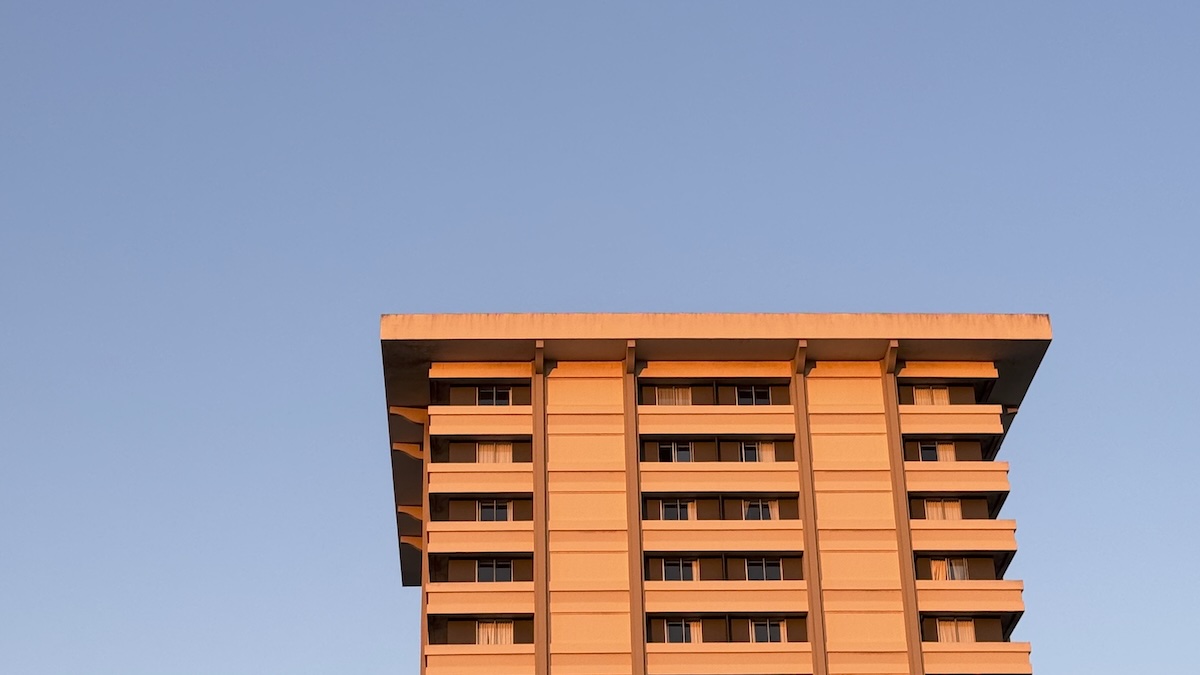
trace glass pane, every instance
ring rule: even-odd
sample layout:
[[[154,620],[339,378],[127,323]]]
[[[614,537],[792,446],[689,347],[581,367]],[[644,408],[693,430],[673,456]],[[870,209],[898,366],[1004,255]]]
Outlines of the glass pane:
[[[496,520],[495,515],[495,506],[494,502],[480,502],[480,521],[492,521]]]
[[[769,387],[756,387],[754,392],[755,396],[755,405],[770,405],[770,398]]]
[[[781,565],[781,561],[777,560],[771,560],[764,563],[765,573],[764,577],[768,580],[782,580]]]
[[[779,622],[772,621],[768,623],[769,637],[769,642],[781,642],[781,626]]]
[[[511,561],[496,561],[494,564],[494,581],[501,582],[512,582],[512,568]]]
[[[920,461],[938,461],[937,447],[935,443],[922,443],[920,446]]]
[[[478,401],[479,405],[494,405],[495,392],[494,388],[488,387],[480,387],[478,390]]]
[[[747,580],[765,580],[765,568],[764,561],[758,560],[747,561]]]
[[[767,622],[753,621],[754,639],[755,642],[769,642],[770,640],[769,626]]]
[[[754,392],[753,387],[737,387],[737,405],[754,405]]]
[[[682,575],[681,562],[678,560],[666,560],[664,563],[664,579],[670,581],[677,581],[682,580]]]
[[[489,582],[494,581],[494,569],[491,561],[479,561],[477,569],[477,580],[480,582]]]
[[[758,456],[758,447],[757,443],[750,442],[742,443],[742,462],[755,462],[759,461]]]
[[[686,622],[678,621],[667,622],[667,641],[671,643],[680,643],[689,642],[687,633],[689,633],[689,627]]]
[[[664,462],[669,462],[674,461],[674,448],[672,443],[659,443],[659,461]]]
[[[497,387],[495,390],[494,401],[494,405],[510,405],[511,391],[510,387]]]
[[[676,461],[681,462],[691,462],[692,460],[690,443],[676,443]]]

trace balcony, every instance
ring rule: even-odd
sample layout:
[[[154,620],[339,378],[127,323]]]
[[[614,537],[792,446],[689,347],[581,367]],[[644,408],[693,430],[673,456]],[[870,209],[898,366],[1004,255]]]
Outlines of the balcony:
[[[980,612],[997,613],[1020,613],[1025,610],[1022,598],[1023,586],[1022,581],[998,580],[917,580],[918,609],[922,612],[971,614]]]
[[[640,466],[641,490],[645,493],[726,493],[747,492],[797,493],[799,489],[799,477],[797,462],[643,462]]]
[[[727,642],[723,643],[689,643],[685,644],[651,643],[646,644],[647,675],[771,675],[779,673],[790,673],[805,675],[813,673],[811,644],[806,642],[746,643]]]
[[[660,405],[638,405],[638,430],[640,434],[670,436],[705,435],[795,435],[795,418],[792,405],[684,405],[680,406]]]
[[[1023,642],[991,642],[957,643],[923,642],[922,647],[924,655],[925,672],[943,675],[1028,675],[1032,673],[1030,658],[1030,644]]]
[[[534,644],[489,645],[455,644],[453,645],[426,645],[424,649],[426,658],[425,675],[527,675],[535,670]]]
[[[430,494],[497,494],[532,493],[533,489],[532,465],[528,463],[489,463],[479,464],[453,463],[427,463]]]
[[[736,580],[704,580],[700,581],[646,581],[644,585],[645,591],[645,612],[650,613],[683,613],[692,614],[715,613],[755,613],[759,614],[808,612],[807,583],[800,580],[750,581]]]
[[[1011,520],[970,519],[972,520],[910,520],[913,548],[917,552],[1009,552],[1017,550],[1015,537],[1016,522]]]
[[[430,583],[427,587],[428,598],[427,613],[437,615],[527,614],[534,613],[534,593],[533,582],[450,582]]]
[[[899,405],[901,433],[907,435],[966,434],[985,435],[998,435],[1004,433],[1001,417],[1003,410],[1002,406],[996,405]]]
[[[488,553],[533,552],[533,523],[528,521],[481,522],[470,521],[430,521],[425,523],[428,540],[428,553]]]
[[[905,478],[908,491],[924,493],[1007,493],[1010,489],[1008,478],[1009,466],[1007,462],[964,461],[960,462],[905,462]]]
[[[804,542],[802,520],[745,521],[741,520],[691,520],[683,521],[643,520],[642,525],[643,550],[658,552],[680,551],[689,552],[712,551],[803,551]]]
[[[532,407],[527,405],[495,406],[437,405],[428,407],[429,433],[435,436],[530,436],[533,431]]]

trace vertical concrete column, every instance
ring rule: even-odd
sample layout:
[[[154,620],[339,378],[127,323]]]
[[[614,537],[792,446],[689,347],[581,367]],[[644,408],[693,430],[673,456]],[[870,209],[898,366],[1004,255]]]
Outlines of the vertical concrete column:
[[[803,564],[809,600],[808,629],[812,653],[814,675],[827,675],[828,669],[826,650],[824,614],[821,587],[821,576],[815,494],[814,490],[811,440],[809,432],[805,375],[807,364],[807,342],[800,339],[793,365],[791,383],[791,399],[793,403],[796,429],[795,448],[799,470],[800,494],[799,499],[803,529],[804,543]]]
[[[534,489],[534,605],[535,675],[549,675],[549,601],[547,459],[546,426],[546,396],[544,342],[538,339],[535,344],[531,390],[533,425],[532,450]]]
[[[624,385],[625,460],[626,470],[626,503],[628,530],[632,656],[633,675],[645,675],[646,671],[646,624],[644,611],[643,554],[641,519],[640,460],[637,407],[636,344],[634,340],[628,340],[625,360]]]
[[[887,425],[890,463],[900,556],[902,591],[904,601],[910,672],[916,675],[924,675],[923,655],[915,578],[915,568],[904,463],[903,441],[900,430],[896,373],[898,341],[892,340],[882,364],[885,410]]]

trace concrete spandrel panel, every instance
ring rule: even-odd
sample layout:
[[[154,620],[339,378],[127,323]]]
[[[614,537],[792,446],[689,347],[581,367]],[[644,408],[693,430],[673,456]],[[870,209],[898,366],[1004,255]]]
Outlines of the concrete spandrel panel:
[[[896,521],[892,494],[888,492],[823,492],[821,486],[817,485],[816,491],[817,513],[817,528],[834,527],[883,527],[894,528]]]
[[[570,582],[573,590],[582,588],[611,589],[615,583],[618,588],[627,588],[629,583],[629,564],[627,552],[553,552],[549,558],[549,571],[551,588],[556,584]]]
[[[815,378],[807,380],[809,405],[860,405],[874,407],[881,413],[884,408],[883,386],[881,378]]]
[[[624,492],[626,488],[626,480],[624,472],[613,470],[566,470],[556,467],[550,467],[548,483],[548,491],[553,492]]]
[[[552,653],[574,652],[627,653],[631,652],[631,641],[630,616],[627,612],[610,614],[593,612],[585,613],[555,612],[552,606],[550,616],[550,649]]]
[[[622,405],[624,396],[623,379],[619,375],[614,378],[605,379],[583,378],[560,378],[550,377],[547,381],[547,404],[552,405],[580,406],[611,405]]]
[[[867,589],[880,587],[896,589],[900,589],[900,568],[897,551],[869,551],[835,552],[821,551],[821,567],[822,585],[833,588],[860,588]]]
[[[907,654],[907,641],[904,616],[902,608],[898,606],[895,612],[851,612],[835,611],[826,607],[825,619],[828,649],[831,653],[837,651],[894,651]]]
[[[890,471],[888,439],[884,429],[880,429],[877,433],[850,435],[829,435],[813,434],[812,439],[813,464],[814,470],[849,468],[866,468]]]
[[[625,493],[614,493],[560,492],[550,491],[548,498],[551,530],[619,529],[623,531],[628,528]]]

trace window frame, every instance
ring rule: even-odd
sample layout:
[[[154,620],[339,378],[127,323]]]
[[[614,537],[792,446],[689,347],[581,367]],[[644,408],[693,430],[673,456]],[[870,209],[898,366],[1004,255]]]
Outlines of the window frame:
[[[778,619],[751,619],[750,633],[751,643],[781,643],[785,641],[784,628],[783,629],[784,622]],[[763,629],[766,639],[760,639],[759,628]]]
[[[664,630],[664,642],[674,644],[687,644],[693,642],[692,627],[692,622],[686,619],[666,619]],[[678,629],[680,640],[672,639],[673,635],[673,629]]]
[[[780,581],[783,579],[782,558],[765,558],[750,558],[746,559],[746,580],[751,581]],[[752,566],[761,567],[761,577],[752,576]],[[771,575],[773,571],[775,576]]]
[[[476,403],[478,406],[501,407],[512,405],[512,385],[480,385],[476,387]],[[484,402],[485,392],[489,394],[489,402]],[[500,402],[501,397],[501,393],[503,393],[504,402]]]
[[[736,405],[742,406],[745,405],[751,406],[758,405],[771,405],[770,385],[747,384],[749,385],[736,385],[735,395]],[[745,398],[747,402],[743,402],[744,398],[744,392],[749,393]]]
[[[478,501],[478,505],[477,516],[478,522],[511,522],[513,515],[513,511],[510,500],[502,499],[487,499]],[[493,518],[485,518],[484,514],[487,507],[492,510]],[[495,515],[499,514],[502,510],[505,518],[496,518]]]
[[[693,500],[687,499],[662,499],[660,509],[660,519],[666,521],[683,521],[692,520],[693,504]],[[676,514],[682,513],[685,517],[668,517],[668,506],[675,510]]]
[[[743,499],[742,519],[748,521],[769,521],[774,519],[772,512],[770,499]],[[751,517],[751,511],[753,507],[757,513],[756,517]]]

